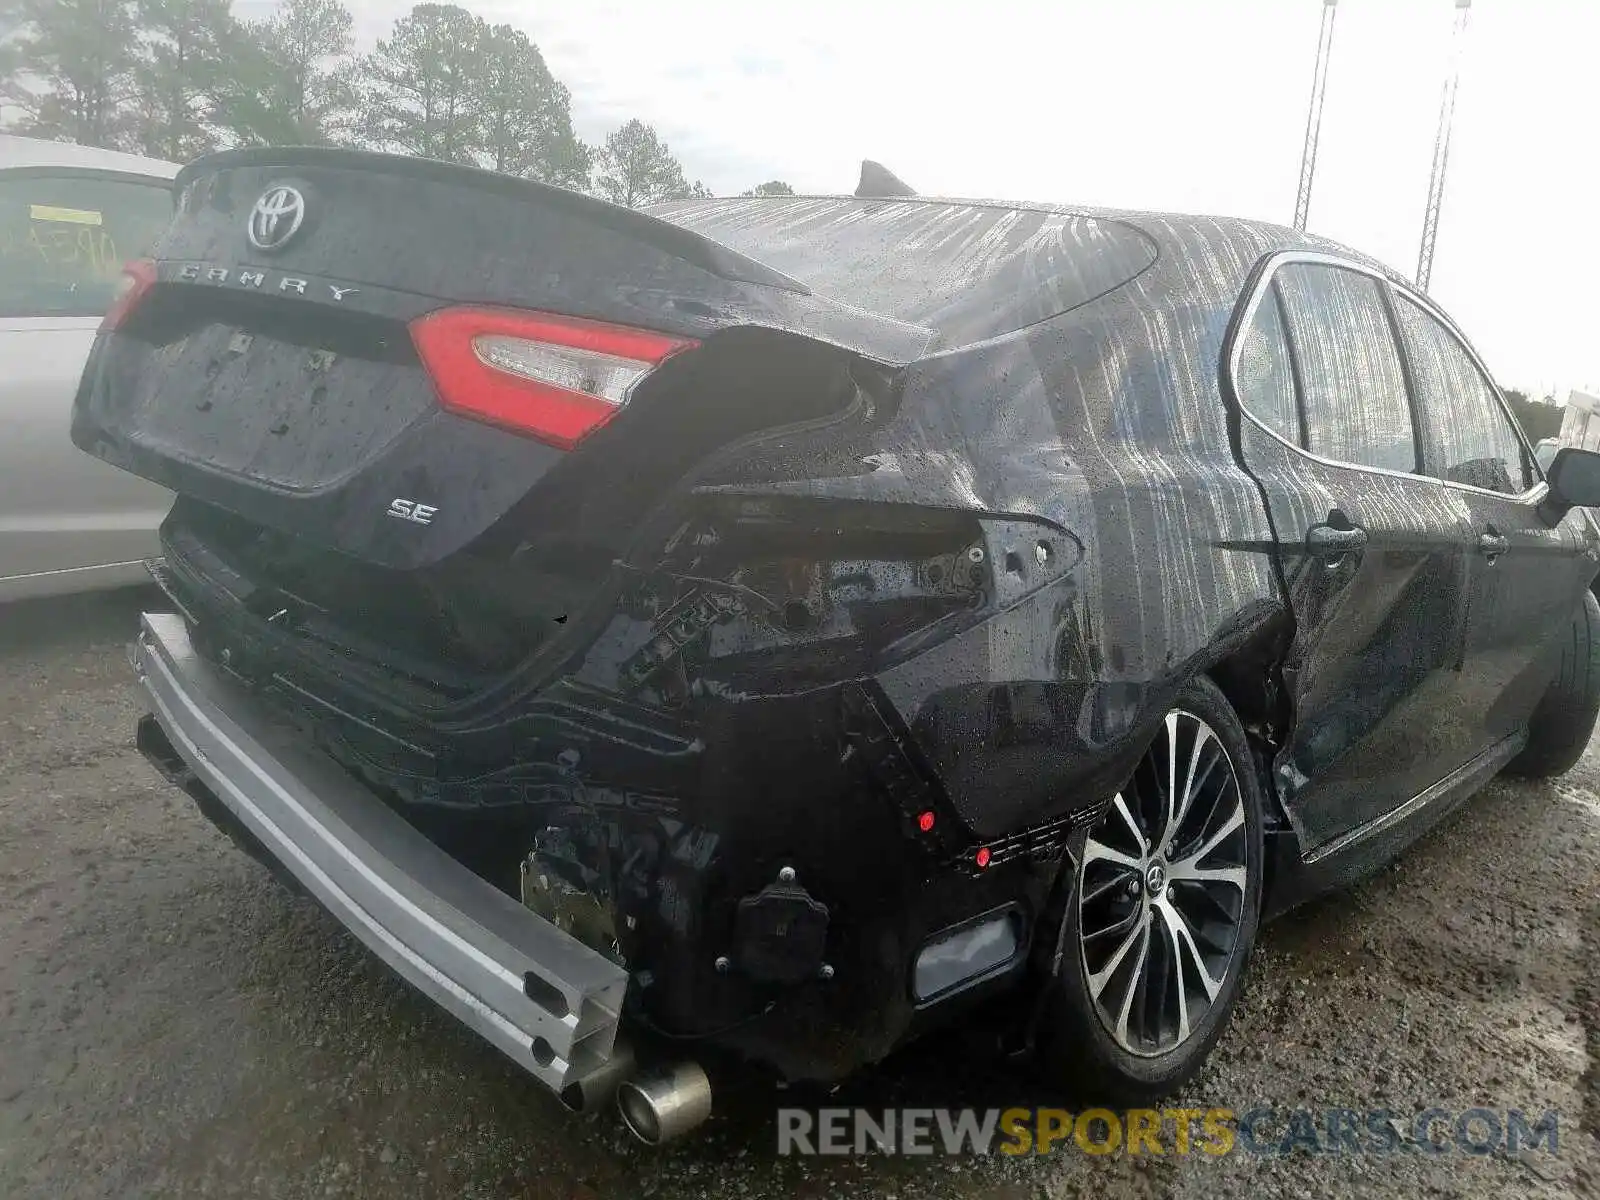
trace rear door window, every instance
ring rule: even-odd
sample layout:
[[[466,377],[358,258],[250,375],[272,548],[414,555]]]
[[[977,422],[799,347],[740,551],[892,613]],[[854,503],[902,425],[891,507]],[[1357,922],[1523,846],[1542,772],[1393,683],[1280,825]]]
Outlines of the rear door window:
[[[1276,288],[1267,287],[1241,339],[1235,383],[1240,403],[1255,417],[1285,440],[1303,446],[1294,377]]]
[[[1357,271],[1319,264],[1291,263],[1277,270],[1273,280],[1281,296],[1291,349],[1298,362],[1305,414],[1306,448],[1323,458],[1410,474],[1418,468],[1416,445],[1402,362],[1377,280]]]
[[[169,182],[58,169],[42,172],[26,169],[0,173],[0,317],[100,316],[117,292],[123,263],[145,255],[172,218],[172,202]]]
[[[1428,312],[1401,295],[1396,301],[1396,314],[1410,361],[1419,410],[1429,441],[1429,472],[1445,480],[1507,494],[1521,494],[1531,483],[1522,444],[1494,389],[1458,338]]]

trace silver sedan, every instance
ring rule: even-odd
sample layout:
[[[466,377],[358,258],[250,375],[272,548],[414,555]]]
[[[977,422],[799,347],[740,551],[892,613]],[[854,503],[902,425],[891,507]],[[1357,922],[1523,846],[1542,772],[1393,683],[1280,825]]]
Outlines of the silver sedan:
[[[146,579],[143,560],[157,553],[157,529],[171,503],[171,494],[80,452],[68,439],[72,400],[99,321],[116,293],[124,261],[143,255],[170,220],[173,164],[99,149],[0,135],[0,601],[122,585]]]

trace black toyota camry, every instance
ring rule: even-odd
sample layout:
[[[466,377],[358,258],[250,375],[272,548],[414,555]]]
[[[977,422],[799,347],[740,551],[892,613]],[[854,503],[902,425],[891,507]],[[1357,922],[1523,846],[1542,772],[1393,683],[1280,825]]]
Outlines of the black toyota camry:
[[[1109,1101],[1166,1094],[1198,1069],[1228,1018],[1261,919],[1378,864],[1499,771],[1554,776],[1583,753],[1600,703],[1598,572],[1600,456],[1564,449],[1543,473],[1479,358],[1450,319],[1389,269],[1327,241],[1247,220],[917,198],[874,171],[855,196],[694,199],[634,212],[559,189],[442,163],[332,150],[248,150],[199,159],[176,179],[173,222],[107,318],[75,404],[77,445],[178,492],[155,570],[171,611],[146,613],[133,657],[149,701],[139,744],[226,832],[330,909],[392,967],[578,1108],[618,1095],[630,1126],[649,1141],[681,1134],[709,1110],[706,1056],[730,1050],[800,1079],[833,1080],[985,1000],[1011,1014],[1009,1043],[1038,1069]]]

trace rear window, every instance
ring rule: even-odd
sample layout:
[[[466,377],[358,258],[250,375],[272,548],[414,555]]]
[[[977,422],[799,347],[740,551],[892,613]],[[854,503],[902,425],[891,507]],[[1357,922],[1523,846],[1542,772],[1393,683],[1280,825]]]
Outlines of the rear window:
[[[144,255],[172,218],[171,188],[165,180],[142,181],[60,169],[0,172],[0,317],[61,316],[100,316],[116,294],[123,262]]]
[[[818,294],[878,314],[940,331],[947,346],[962,345],[1007,333],[1077,307],[1131,280],[1155,260],[1155,245],[1134,227],[1106,218],[985,205],[913,200],[754,198],[663,204],[649,210],[653,215],[688,228],[808,285]]]

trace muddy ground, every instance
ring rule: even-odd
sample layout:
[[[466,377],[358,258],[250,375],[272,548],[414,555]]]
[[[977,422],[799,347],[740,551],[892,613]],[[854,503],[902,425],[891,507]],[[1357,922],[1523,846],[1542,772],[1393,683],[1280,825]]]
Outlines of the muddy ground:
[[[1482,1106],[1559,1114],[1559,1148],[1490,1153],[1247,1154],[1092,1157],[1069,1147],[1043,1158],[779,1158],[774,1111],[785,1095],[759,1079],[734,1079],[701,1137],[660,1152],[636,1147],[609,1115],[577,1119],[389,974],[321,910],[289,894],[213,829],[135,753],[132,736],[139,705],[124,654],[141,596],[119,595],[0,609],[0,1197],[84,1196],[753,1197],[777,1196],[1022,1197],[1211,1195],[1600,1196],[1600,758],[1594,753],[1557,785],[1498,782],[1373,880],[1279,921],[1264,932],[1239,1011],[1207,1070],[1175,1105],[1416,1111]],[[920,1046],[850,1085],[834,1104],[1007,1105],[1039,1100],[1036,1086],[1014,1078],[957,1035]]]

